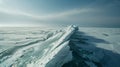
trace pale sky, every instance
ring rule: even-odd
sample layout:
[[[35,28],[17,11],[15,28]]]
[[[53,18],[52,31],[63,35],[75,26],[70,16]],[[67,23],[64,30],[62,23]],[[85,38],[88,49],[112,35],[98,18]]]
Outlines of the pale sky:
[[[79,26],[86,27],[120,27],[120,0],[0,0],[0,26],[39,26],[56,25],[64,25],[62,26],[74,24]]]

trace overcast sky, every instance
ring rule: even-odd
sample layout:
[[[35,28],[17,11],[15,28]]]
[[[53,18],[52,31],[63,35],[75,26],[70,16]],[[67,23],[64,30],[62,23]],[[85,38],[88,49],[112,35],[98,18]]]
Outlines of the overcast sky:
[[[120,27],[120,0],[0,0],[0,26],[40,26],[55,25],[64,25],[62,26],[74,24],[76,25],[88,27],[92,27],[96,26],[101,27]]]

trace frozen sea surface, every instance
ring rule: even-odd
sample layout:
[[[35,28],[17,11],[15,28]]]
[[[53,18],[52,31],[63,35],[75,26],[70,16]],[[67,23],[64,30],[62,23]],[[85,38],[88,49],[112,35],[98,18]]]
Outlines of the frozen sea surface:
[[[0,67],[120,67],[120,28],[87,28],[79,27],[79,28],[73,25],[71,25],[73,26],[65,27],[61,29],[55,28],[57,29],[51,28],[33,28],[35,27],[29,28],[0,28]]]

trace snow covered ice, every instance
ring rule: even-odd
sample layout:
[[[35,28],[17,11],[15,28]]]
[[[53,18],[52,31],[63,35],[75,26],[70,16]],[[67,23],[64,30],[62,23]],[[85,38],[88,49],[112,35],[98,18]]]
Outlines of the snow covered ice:
[[[120,28],[86,28],[78,27],[74,25],[72,25],[65,28],[63,26],[62,30],[55,29],[41,28],[6,28],[0,29],[0,67],[120,67]]]

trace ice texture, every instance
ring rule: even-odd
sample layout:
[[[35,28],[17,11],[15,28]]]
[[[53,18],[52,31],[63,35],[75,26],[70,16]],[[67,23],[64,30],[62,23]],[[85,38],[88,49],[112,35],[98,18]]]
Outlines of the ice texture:
[[[70,58],[68,59],[66,59],[68,55],[70,55],[69,46],[68,47],[69,41],[69,39],[72,34],[73,34],[76,29],[76,27],[74,26],[70,26],[65,29],[64,30],[64,31],[57,33],[53,36],[52,37],[53,33],[51,33],[47,34],[47,37],[45,41],[39,42],[42,40],[40,39],[39,41],[39,38],[34,40],[32,40],[32,42],[19,46],[14,47],[7,50],[4,50],[3,53],[2,51],[0,56],[1,60],[0,67],[8,67],[13,66],[18,67],[22,66],[23,67],[31,67],[29,66],[35,67],[39,67],[37,66],[44,67],[48,67],[53,66],[55,67],[60,66],[64,63],[66,62],[64,61],[70,60]],[[67,60],[62,61],[64,60],[60,60],[63,58]],[[52,62],[54,63],[51,63]]]
[[[70,25],[70,26],[63,28],[59,30],[60,29],[38,28],[4,28],[0,29],[0,67],[120,67],[119,61],[120,59],[120,28],[99,28],[93,27],[95,28],[90,28],[78,27],[74,25]]]

